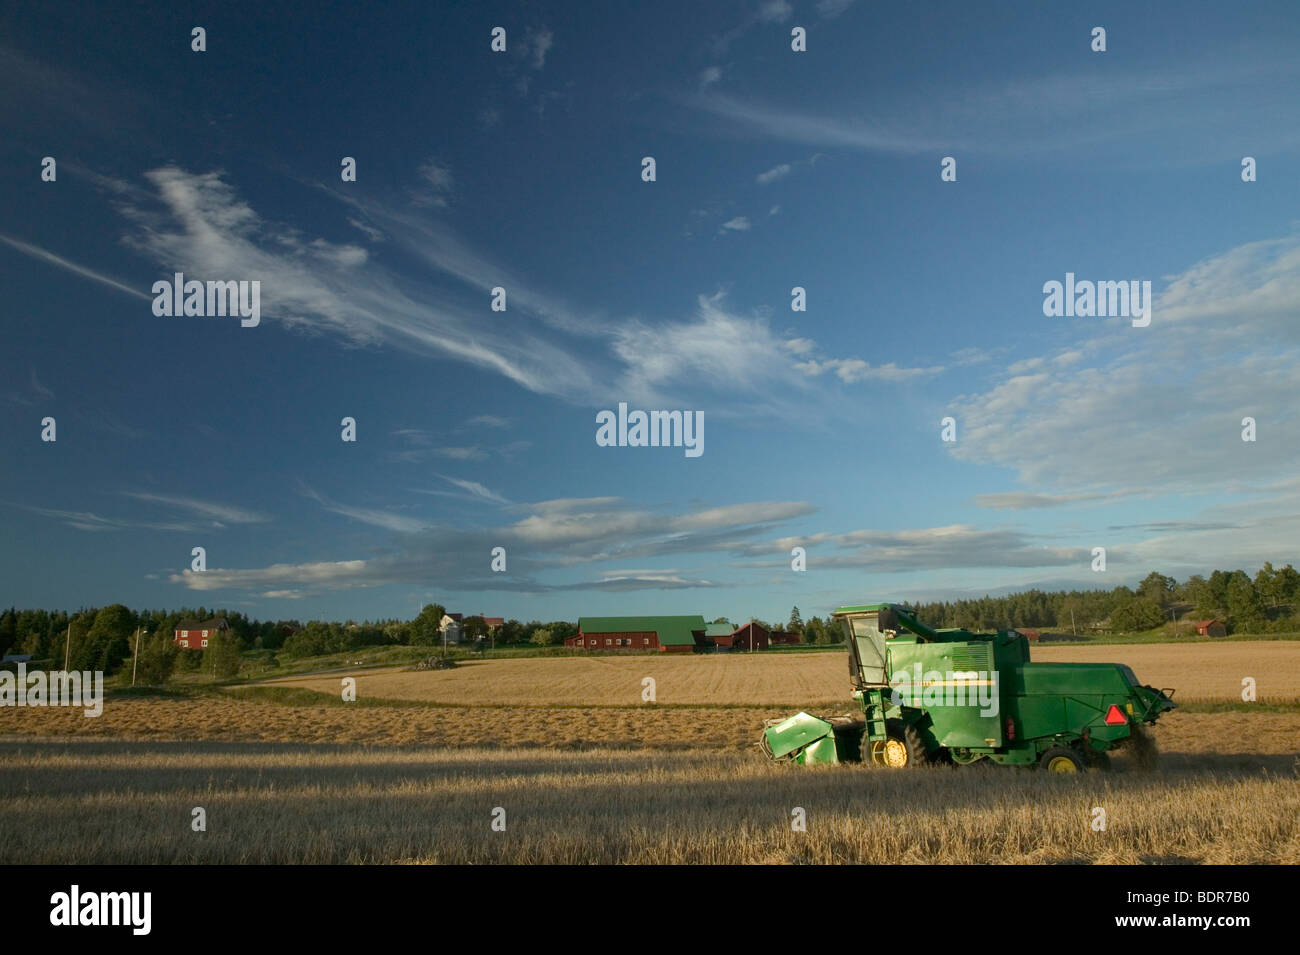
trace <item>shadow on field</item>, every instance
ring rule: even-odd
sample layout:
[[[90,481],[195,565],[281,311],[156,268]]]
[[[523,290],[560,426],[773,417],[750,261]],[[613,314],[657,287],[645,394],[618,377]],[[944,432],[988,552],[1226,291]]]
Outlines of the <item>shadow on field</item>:
[[[902,796],[920,787],[943,786],[950,809],[982,804],[981,791],[1057,783],[1030,769],[982,764],[890,771],[849,764],[833,767],[803,767],[792,764],[772,764],[757,752],[591,748],[449,748],[250,742],[40,741],[0,742],[0,778],[0,794],[74,792],[84,795],[122,791],[149,793],[201,789],[214,792],[300,786],[338,789],[359,784],[480,785],[559,776],[543,785],[578,793],[617,785],[623,794],[638,790],[651,802],[659,780],[616,780],[611,777],[652,771],[674,789],[698,790],[706,802],[739,798],[756,784],[806,791],[833,781],[835,788]],[[1144,772],[1117,755],[1113,772],[1064,779],[1065,784],[1093,788],[1110,783],[1127,791],[1165,790],[1171,785],[1218,777],[1273,776],[1292,779],[1300,774],[1300,755],[1176,753],[1161,753],[1158,769]]]
[[[1118,758],[1115,773],[1063,776],[1008,768],[938,767],[893,772],[852,765],[813,767],[773,764],[755,752],[554,749],[494,750],[276,743],[74,741],[0,742],[0,825],[10,863],[321,863],[394,861],[603,863],[740,862],[1078,862],[1115,861],[1159,863],[1213,861],[1291,861],[1280,847],[1294,843],[1296,756],[1168,753],[1156,772],[1129,771]],[[1109,807],[1113,836],[1102,842],[1089,827],[1089,807]],[[204,806],[210,828],[198,834],[190,828],[192,806]],[[792,806],[807,810],[807,834],[790,829]],[[508,835],[490,827],[498,806],[509,816]]]
[[[580,772],[602,775],[675,765],[674,754],[641,750],[612,751],[603,749],[588,756],[580,750],[525,748],[513,755],[504,748],[478,749],[285,743],[176,741],[50,741],[0,742],[0,795],[22,793],[109,793],[123,791],[161,793],[173,790],[237,788],[303,785],[348,786],[358,782],[388,785],[398,782],[433,783],[458,780],[482,781],[509,777],[524,778]],[[457,758],[448,754],[478,752],[482,759]],[[9,762],[24,762],[21,772],[5,771]]]

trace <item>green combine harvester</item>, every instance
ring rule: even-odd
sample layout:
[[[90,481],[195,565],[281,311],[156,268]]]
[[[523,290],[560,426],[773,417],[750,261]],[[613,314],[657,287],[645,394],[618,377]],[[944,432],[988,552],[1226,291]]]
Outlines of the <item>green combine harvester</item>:
[[[1032,663],[1027,638],[1012,629],[983,635],[960,629],[933,629],[917,621],[911,609],[893,603],[839,608],[833,615],[846,629],[853,696],[864,716],[825,719],[803,713],[767,725],[760,743],[768,757],[807,765],[858,761],[895,769],[942,762],[969,764],[983,760],[1066,773],[1109,768],[1109,750],[1130,746],[1137,763],[1151,764],[1155,747],[1142,728],[1173,708],[1172,691],[1140,684],[1130,668],[1120,664]]]

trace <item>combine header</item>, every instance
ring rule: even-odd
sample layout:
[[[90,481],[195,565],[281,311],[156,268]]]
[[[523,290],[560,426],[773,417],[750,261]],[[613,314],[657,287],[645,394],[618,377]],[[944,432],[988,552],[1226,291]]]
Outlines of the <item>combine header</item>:
[[[1141,724],[1154,724],[1161,714],[1174,708],[1171,691],[1140,684],[1130,668],[1120,664],[1031,663],[1027,639],[1012,629],[981,635],[960,629],[933,629],[919,622],[909,608],[891,603],[840,608],[833,614],[845,629],[854,699],[863,712],[863,720],[844,717],[825,719],[802,713],[767,725],[760,744],[770,758],[808,764],[859,761],[897,769],[936,762],[973,763],[982,760],[1067,773],[1109,768],[1109,750],[1131,746],[1143,760],[1155,752]]]

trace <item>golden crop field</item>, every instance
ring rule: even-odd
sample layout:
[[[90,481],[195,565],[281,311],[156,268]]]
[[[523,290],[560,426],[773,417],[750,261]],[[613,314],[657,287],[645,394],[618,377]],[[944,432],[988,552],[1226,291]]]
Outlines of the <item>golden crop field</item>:
[[[358,702],[340,700],[340,673],[177,695],[111,696],[97,719],[72,708],[0,709],[0,824],[9,860],[19,862],[1170,862],[1300,862],[1300,706],[1300,643],[1256,643],[1034,648],[1035,660],[1084,659],[1130,663],[1143,681],[1180,687],[1177,699],[1218,700],[1225,705],[1172,711],[1153,730],[1163,757],[1157,770],[1141,773],[1118,754],[1115,773],[1059,778],[1010,768],[949,767],[892,773],[855,764],[810,769],[765,761],[755,745],[764,720],[804,709],[824,714],[849,712],[843,653],[478,660],[452,671],[357,671]],[[1242,676],[1256,677],[1262,698],[1258,711],[1237,703]],[[189,814],[196,805],[208,811],[208,832],[192,833]],[[1105,833],[1088,825],[1096,806],[1108,813]],[[491,812],[505,809],[507,832],[491,831]],[[796,806],[807,814],[807,832],[789,826]],[[642,701],[643,679],[655,679],[656,703]]]
[[[605,656],[564,658],[532,658],[471,661],[454,670],[411,672],[396,668],[356,674],[358,696],[457,704],[640,704],[645,677],[655,680],[656,701],[667,704],[709,704],[843,707],[850,692],[845,652],[794,653],[758,653],[754,654]],[[1159,687],[1175,687],[1177,700],[1240,701],[1243,677],[1255,679],[1259,701],[1300,701],[1300,641],[1257,641],[1249,642],[1129,645],[1033,646],[1032,659],[1043,662],[1112,662],[1130,665],[1141,681]],[[339,694],[341,675],[285,678],[273,684]]]
[[[1179,756],[1158,773],[1063,777],[1031,772],[944,768],[897,772],[846,766],[805,769],[745,755],[691,750],[673,753],[453,750],[361,747],[98,742],[51,744],[0,744],[0,817],[8,861],[42,863],[333,863],[337,862],[506,863],[1174,863],[1300,863],[1300,787],[1282,761],[1245,773],[1212,761],[1209,771]],[[191,830],[193,808],[205,810],[207,831]],[[1091,824],[1098,807],[1106,812],[1106,830],[1094,831]],[[793,828],[798,809],[806,820],[806,832]],[[505,831],[492,830],[493,817],[504,820]]]

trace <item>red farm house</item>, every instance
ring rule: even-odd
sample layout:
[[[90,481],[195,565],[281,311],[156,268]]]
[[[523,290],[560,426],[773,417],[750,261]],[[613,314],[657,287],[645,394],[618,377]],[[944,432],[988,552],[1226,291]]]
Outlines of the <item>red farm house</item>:
[[[1220,621],[1211,619],[1211,620],[1198,621],[1194,624],[1198,635],[1214,637],[1226,637],[1226,626]]]
[[[230,627],[225,618],[211,618],[205,621],[199,621],[189,618],[177,622],[174,629],[174,640],[181,649],[202,649],[207,647],[209,638],[229,631]]]
[[[578,619],[578,634],[565,640],[565,646],[593,651],[618,650],[655,650],[668,653],[692,652],[705,646],[706,623],[701,615],[691,616],[586,617]]]

